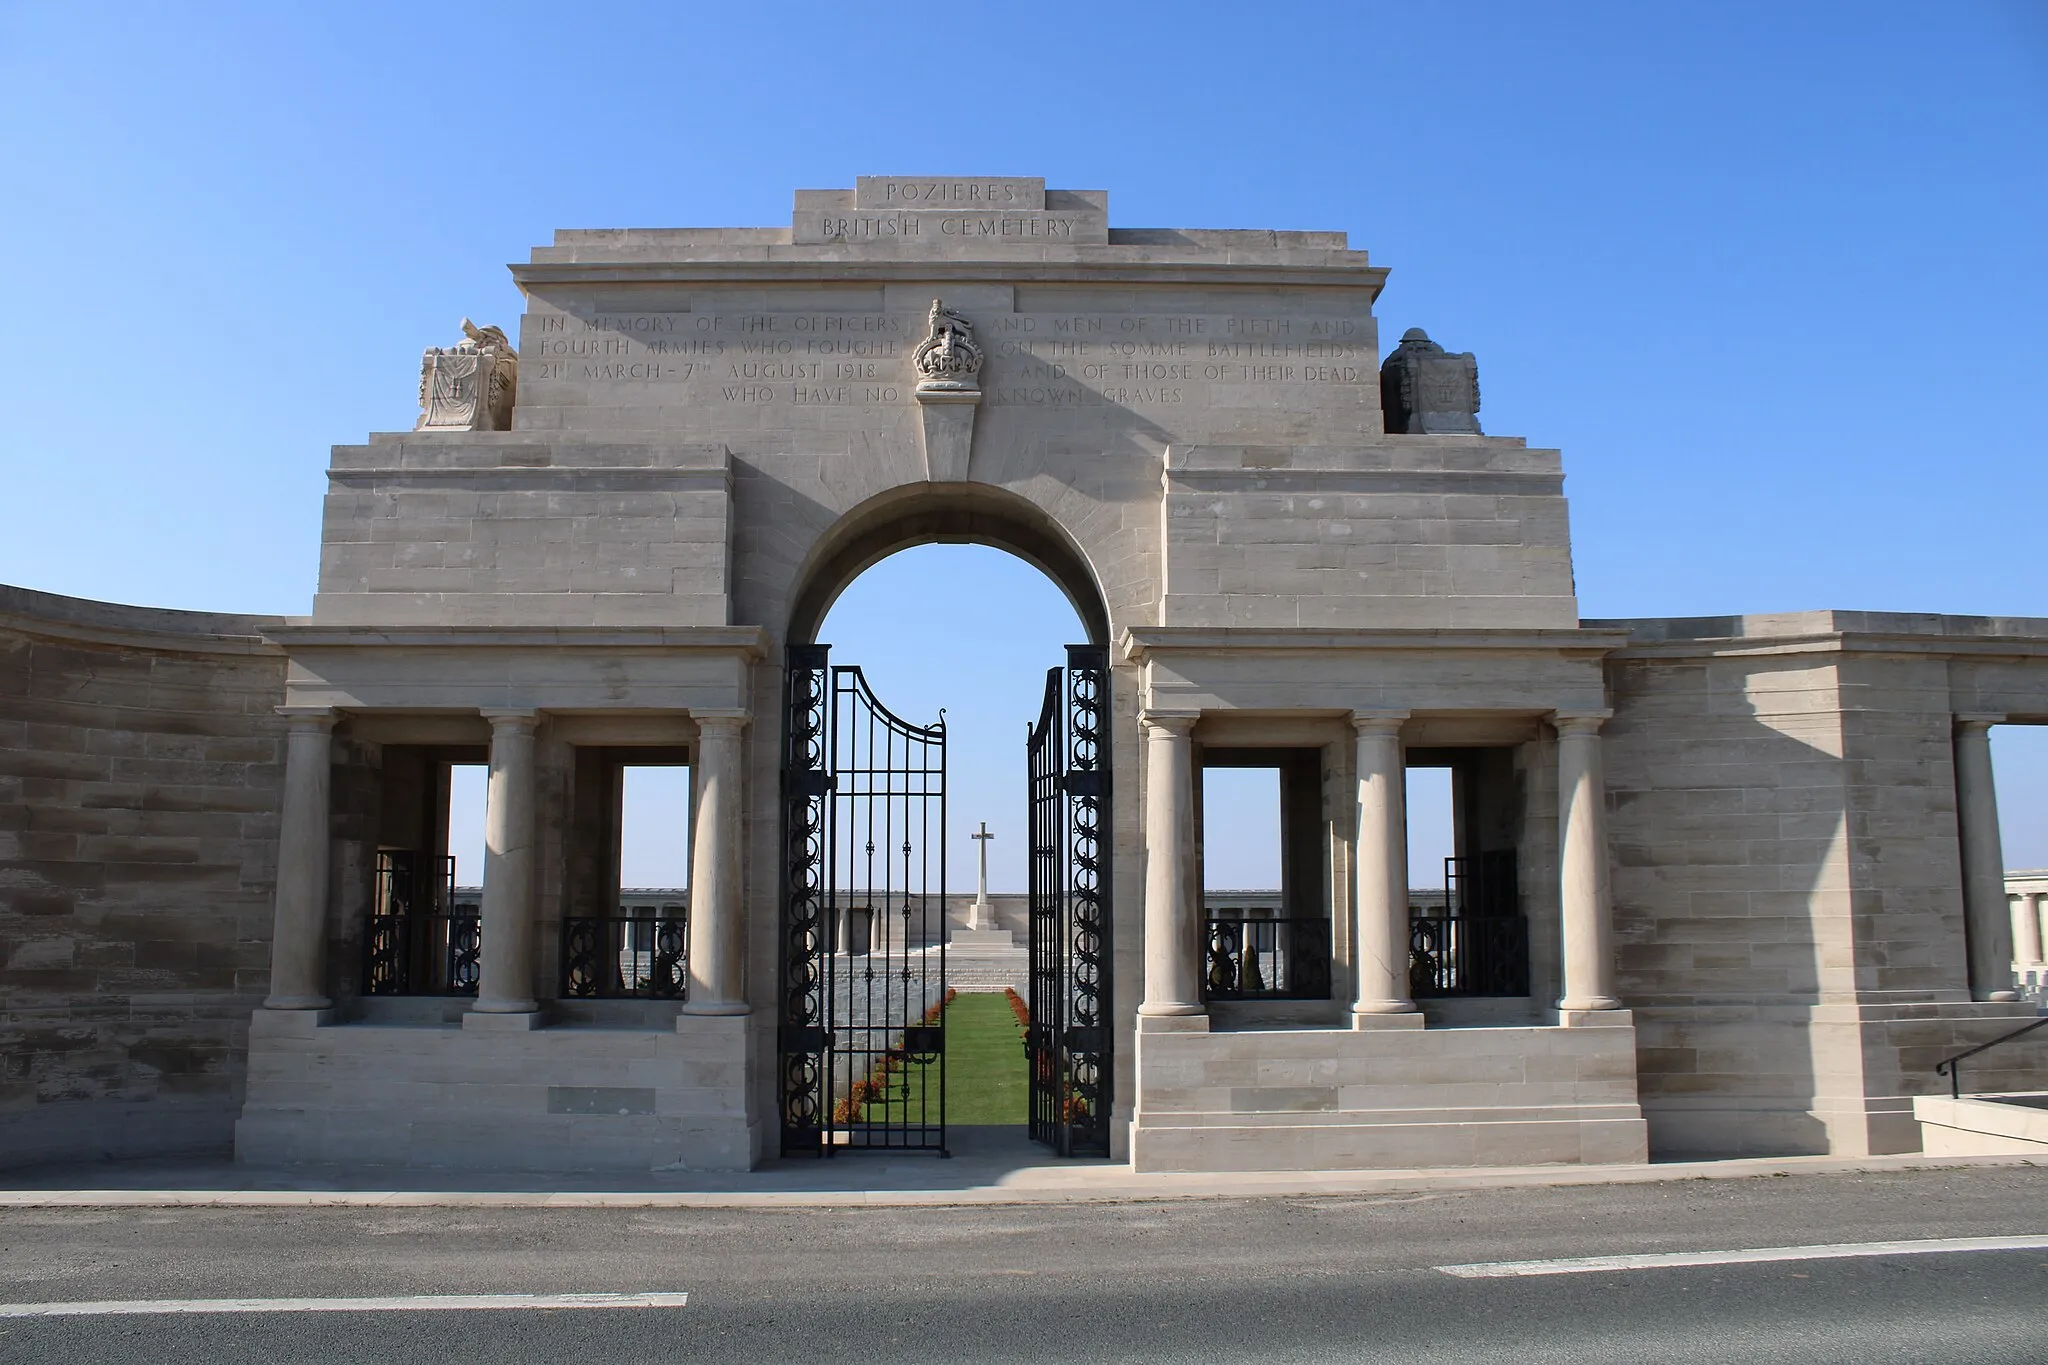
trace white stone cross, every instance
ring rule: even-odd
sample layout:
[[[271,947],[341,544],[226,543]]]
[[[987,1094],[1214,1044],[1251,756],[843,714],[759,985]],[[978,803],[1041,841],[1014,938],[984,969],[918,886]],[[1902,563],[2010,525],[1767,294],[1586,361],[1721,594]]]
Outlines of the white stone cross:
[[[987,830],[986,822],[982,821],[978,832],[969,836],[978,843],[979,865],[979,875],[977,896],[970,919],[969,929],[980,931],[996,928],[988,897],[988,844],[995,836]]]

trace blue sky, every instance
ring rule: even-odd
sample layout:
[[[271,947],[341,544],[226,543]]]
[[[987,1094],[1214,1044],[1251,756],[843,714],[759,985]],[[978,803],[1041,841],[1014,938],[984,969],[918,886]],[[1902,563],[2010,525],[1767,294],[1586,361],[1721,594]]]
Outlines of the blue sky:
[[[2048,504],[2044,139],[2048,124],[2048,7],[2037,3],[1363,4],[1258,14],[1242,5],[1061,4],[897,10],[800,4],[424,9],[417,5],[76,5],[19,0],[0,8],[0,247],[14,268],[12,325],[0,335],[0,581],[112,600],[259,612],[303,613],[312,590],[326,446],[411,425],[419,348],[449,341],[460,316],[512,325],[520,302],[503,268],[560,226],[786,223],[792,190],[884,171],[1043,175],[1057,186],[1109,189],[1116,224],[1341,228],[1394,272],[1379,309],[1386,338],[1414,324],[1481,359],[1487,428],[1565,450],[1584,613],[1606,617],[1837,607],[2048,615],[2040,509]],[[2048,865],[2048,736],[1999,734],[2010,860]],[[949,623],[968,642],[986,628],[972,611]]]

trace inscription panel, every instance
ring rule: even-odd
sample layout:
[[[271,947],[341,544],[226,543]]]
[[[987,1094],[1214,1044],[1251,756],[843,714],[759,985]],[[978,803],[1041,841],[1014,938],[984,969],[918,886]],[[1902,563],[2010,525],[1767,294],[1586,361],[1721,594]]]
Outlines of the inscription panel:
[[[906,209],[799,209],[793,215],[793,241],[799,244],[912,243],[925,247],[968,249],[998,244],[1065,245],[1102,245],[1108,242],[1107,214],[1090,210],[1020,211],[981,209],[910,210]]]
[[[1008,211],[1045,209],[1045,180],[1041,177],[928,177],[860,176],[856,181],[855,207],[866,211],[951,209]]]
[[[980,378],[989,407],[1182,409],[1282,409],[1339,405],[1378,406],[1378,364],[1369,319],[1228,313],[988,313],[972,316],[989,359]],[[651,403],[745,408],[894,406],[908,402],[916,381],[910,354],[926,328],[922,312],[797,313],[736,311],[527,315],[522,336],[522,403],[627,406]]]

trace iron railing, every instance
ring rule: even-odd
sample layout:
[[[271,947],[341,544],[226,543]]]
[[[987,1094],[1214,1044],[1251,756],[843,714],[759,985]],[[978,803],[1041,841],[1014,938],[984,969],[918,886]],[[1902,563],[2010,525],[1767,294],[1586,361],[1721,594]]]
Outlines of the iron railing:
[[[1512,849],[1444,859],[1444,894],[1442,908],[1410,906],[1410,995],[1417,999],[1520,997],[1530,993],[1528,923],[1520,912],[1517,858]]]
[[[1327,917],[1259,917],[1212,913],[1205,926],[1206,944],[1204,995],[1207,1000],[1317,1000],[1329,998],[1331,991],[1331,927]]]
[[[1456,916],[1504,917],[1520,915],[1517,855],[1512,849],[1459,857],[1446,857],[1444,861],[1445,913]]]
[[[566,917],[562,922],[561,995],[565,998],[685,1000],[688,993],[688,912],[685,906],[664,906],[659,914],[630,913],[623,907],[618,915]]]
[[[364,939],[363,995],[474,996],[477,992],[481,930],[479,914],[454,904],[454,858],[424,856],[396,849],[377,854],[375,896]]]
[[[1946,1075],[1950,1081],[1952,1098],[1961,1098],[1959,1062],[2048,1026],[2048,1017],[2043,1017],[1999,1037],[1950,1057],[1937,1064],[1935,1071],[1937,1075]]]
[[[1431,915],[1410,917],[1410,994],[1417,999],[1464,997],[1516,997],[1529,995],[1529,944],[1527,920],[1520,916]]]

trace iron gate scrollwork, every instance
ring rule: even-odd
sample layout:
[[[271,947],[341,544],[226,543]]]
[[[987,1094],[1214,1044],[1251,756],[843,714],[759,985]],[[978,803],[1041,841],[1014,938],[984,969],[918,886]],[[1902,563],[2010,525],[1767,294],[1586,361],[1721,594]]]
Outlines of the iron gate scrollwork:
[[[1030,859],[1029,864],[1029,1133],[1064,1156],[1108,1156],[1112,1087],[1109,876],[1111,796],[1108,651],[1104,646],[1069,646],[1066,667],[1049,670],[1040,718],[1028,733]]]
[[[907,723],[878,702],[859,666],[831,665],[827,645],[789,649],[785,688],[782,1006],[780,1025],[781,1148],[785,1155],[867,1148],[945,1151],[944,1089],[946,730],[943,716],[928,728]]]

